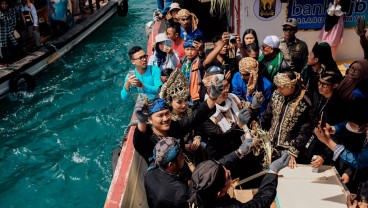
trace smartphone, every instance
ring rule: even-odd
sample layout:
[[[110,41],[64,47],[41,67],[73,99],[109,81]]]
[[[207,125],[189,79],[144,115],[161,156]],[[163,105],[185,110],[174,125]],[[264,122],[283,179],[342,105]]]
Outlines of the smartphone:
[[[164,43],[167,47],[172,47],[172,41],[170,40],[165,40]]]
[[[128,77],[133,76],[135,76],[135,70],[129,70],[128,73]]]
[[[194,36],[194,40],[200,42],[201,42],[202,38],[202,36],[197,34]]]
[[[231,65],[229,64],[222,64],[221,68],[223,69],[224,74],[225,74],[229,71],[231,70]]]
[[[322,128],[326,127],[326,121],[323,115],[325,113],[322,112],[319,123],[321,125],[321,129]]]
[[[364,17],[361,17],[359,18],[358,19],[357,29],[359,33],[365,32],[364,31],[366,26],[365,19]]]

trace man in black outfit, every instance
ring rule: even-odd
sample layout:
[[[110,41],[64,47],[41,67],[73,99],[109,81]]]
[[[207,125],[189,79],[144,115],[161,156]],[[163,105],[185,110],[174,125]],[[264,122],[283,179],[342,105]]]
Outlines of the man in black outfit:
[[[145,176],[145,181],[144,181],[147,199],[148,204],[150,208],[159,207],[163,208],[166,207],[188,207],[187,198],[188,200],[188,185],[177,179],[176,174],[184,165],[184,157],[183,152],[178,141],[171,137],[167,137],[160,140],[156,145],[154,151],[155,162],[154,166],[151,166]]]
[[[227,192],[231,184],[230,171],[226,169],[223,165],[225,161],[219,161],[219,162],[212,160],[204,161],[197,166],[192,175],[191,191],[191,195],[188,201],[189,203],[194,204],[199,208],[210,207],[239,207],[243,208],[254,207],[270,207],[276,195],[276,191],[278,182],[278,178],[277,174],[280,170],[288,165],[291,156],[284,150],[281,157],[270,164],[270,170],[265,176],[260,186],[256,195],[254,195],[253,199],[245,203],[241,203],[234,198],[230,198]]]

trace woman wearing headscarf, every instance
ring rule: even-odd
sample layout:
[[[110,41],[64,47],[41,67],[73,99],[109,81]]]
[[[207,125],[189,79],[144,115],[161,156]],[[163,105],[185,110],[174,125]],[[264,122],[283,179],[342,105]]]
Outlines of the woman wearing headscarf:
[[[171,40],[167,37],[165,33],[161,33],[156,35],[155,39],[154,48],[154,53],[150,56],[148,61],[148,65],[153,65],[159,67],[161,71],[165,69],[166,68],[171,68],[175,69],[177,67],[181,67],[179,66],[180,62],[178,56],[176,52],[172,50],[172,40]]]
[[[368,60],[364,59],[360,59],[360,60],[355,61],[351,64],[347,70],[344,78],[338,87],[337,90],[338,95],[345,100],[350,100],[361,97],[361,98],[368,99]]]

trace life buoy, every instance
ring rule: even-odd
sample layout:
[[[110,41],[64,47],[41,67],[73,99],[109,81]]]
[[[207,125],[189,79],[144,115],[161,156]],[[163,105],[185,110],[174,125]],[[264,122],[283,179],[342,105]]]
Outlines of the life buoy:
[[[117,10],[117,14],[122,17],[125,17],[127,15],[128,11],[128,0],[120,0],[118,1]]]
[[[15,93],[19,91],[18,84],[23,78],[26,85],[26,91],[28,92],[32,92],[35,88],[35,82],[32,76],[27,73],[21,73],[14,76],[14,77],[10,79],[9,84],[9,91],[13,93]]]

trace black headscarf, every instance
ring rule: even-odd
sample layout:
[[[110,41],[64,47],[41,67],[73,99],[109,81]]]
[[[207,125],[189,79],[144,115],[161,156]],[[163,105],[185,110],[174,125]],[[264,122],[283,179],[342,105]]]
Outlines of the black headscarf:
[[[354,62],[350,65],[349,69],[347,69],[346,74],[344,78],[337,88],[337,92],[339,96],[345,100],[351,100],[353,97],[353,91],[357,88],[367,96],[368,96],[368,60],[364,59],[361,59]],[[352,77],[349,72],[350,71],[353,64],[356,65],[354,70],[358,70],[359,72],[359,76],[357,77]]]
[[[225,185],[225,170],[223,166],[219,163],[213,160],[208,160],[199,164],[196,168],[192,174],[191,195],[188,201],[190,203],[194,203],[198,208],[206,207],[206,204],[209,204],[216,199],[217,194]]]

